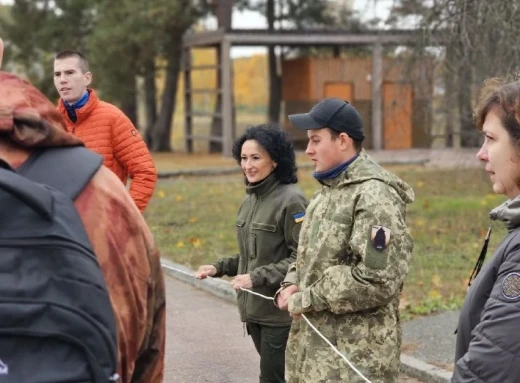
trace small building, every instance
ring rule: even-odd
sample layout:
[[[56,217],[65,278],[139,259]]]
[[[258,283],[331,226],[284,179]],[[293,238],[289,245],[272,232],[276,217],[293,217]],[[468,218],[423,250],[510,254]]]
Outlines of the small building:
[[[363,119],[365,131],[364,147],[370,149],[374,146],[372,117],[374,101],[373,92],[377,88],[372,84],[373,72],[373,59],[369,57],[304,57],[282,61],[282,98],[285,110],[283,124],[297,147],[303,147],[307,141],[306,132],[293,129],[286,115],[306,112],[317,102],[328,97],[336,97],[349,101],[359,112]],[[382,130],[382,149],[405,149],[423,147],[430,147],[431,142],[433,82],[433,62],[425,60],[412,64],[392,58],[382,58],[381,108]]]

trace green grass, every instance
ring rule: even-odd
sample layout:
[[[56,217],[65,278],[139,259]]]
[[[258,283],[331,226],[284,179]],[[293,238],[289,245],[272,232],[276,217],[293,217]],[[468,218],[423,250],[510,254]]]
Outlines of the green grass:
[[[408,211],[408,223],[414,239],[414,251],[409,274],[405,283],[401,307],[405,318],[459,307],[466,293],[467,280],[479,254],[489,223],[489,211],[503,201],[505,197],[493,195],[487,175],[481,169],[434,170],[406,166],[391,169],[413,187],[416,194],[416,202],[410,205]],[[191,177],[160,181],[145,215],[163,255],[177,262],[194,268],[223,256],[235,254],[237,250],[235,235],[235,214],[244,195],[244,187],[242,175],[217,177]],[[309,199],[318,186],[307,169],[300,172],[300,186]],[[506,233],[501,223],[494,223],[488,258]]]

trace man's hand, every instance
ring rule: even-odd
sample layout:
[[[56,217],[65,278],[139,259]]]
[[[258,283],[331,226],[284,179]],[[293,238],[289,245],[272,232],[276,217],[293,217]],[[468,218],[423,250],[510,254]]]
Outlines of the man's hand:
[[[276,299],[277,306],[282,310],[288,311],[288,302],[290,297],[295,293],[299,291],[299,288],[295,285],[290,285],[285,288],[281,290]]]
[[[212,277],[212,276],[216,275],[217,271],[216,267],[212,265],[201,265],[195,275],[196,279],[204,279],[208,277],[208,276]]]
[[[247,289],[251,289],[252,287],[252,282],[250,274],[244,274],[240,275],[237,275],[231,282],[232,285],[235,290],[238,290],[242,288]]]

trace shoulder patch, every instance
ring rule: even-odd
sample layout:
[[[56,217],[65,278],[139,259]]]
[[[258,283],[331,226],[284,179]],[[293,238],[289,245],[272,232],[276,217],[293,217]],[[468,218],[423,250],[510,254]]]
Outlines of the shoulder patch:
[[[371,232],[371,241],[374,248],[379,251],[383,251],[388,245],[390,241],[391,234],[391,230],[383,226],[379,225],[373,225]]]
[[[303,212],[299,212],[295,214],[293,214],[293,216],[295,223],[299,223],[303,221],[304,219],[305,213]]]
[[[515,301],[520,299],[520,273],[516,272],[512,272],[507,275],[504,279],[502,283],[502,294],[505,299],[511,301]]]

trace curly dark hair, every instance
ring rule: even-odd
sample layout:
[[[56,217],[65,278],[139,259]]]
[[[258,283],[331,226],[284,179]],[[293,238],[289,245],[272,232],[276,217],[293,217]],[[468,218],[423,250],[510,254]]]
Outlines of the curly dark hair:
[[[274,123],[269,123],[249,127],[242,136],[241,136],[234,142],[232,150],[233,157],[240,166],[241,162],[241,153],[244,142],[248,140],[254,140],[269,154],[270,158],[278,164],[273,172],[278,181],[284,184],[290,184],[298,182],[296,173],[297,169],[293,144],[289,139],[286,133],[280,129],[279,125]]]

